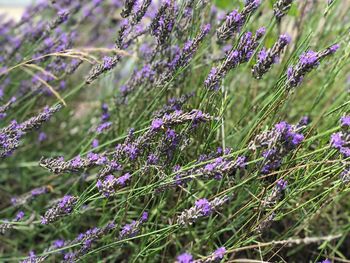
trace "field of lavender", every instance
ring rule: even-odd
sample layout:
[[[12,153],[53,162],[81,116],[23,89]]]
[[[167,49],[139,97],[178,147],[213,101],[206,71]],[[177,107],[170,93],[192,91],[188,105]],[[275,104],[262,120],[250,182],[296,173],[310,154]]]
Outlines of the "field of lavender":
[[[350,0],[314,0],[304,1],[282,0],[92,0],[43,0],[28,7],[19,21],[13,21],[4,15],[0,17],[0,250],[0,262],[176,262],[180,263],[241,262],[350,262],[350,112]]]

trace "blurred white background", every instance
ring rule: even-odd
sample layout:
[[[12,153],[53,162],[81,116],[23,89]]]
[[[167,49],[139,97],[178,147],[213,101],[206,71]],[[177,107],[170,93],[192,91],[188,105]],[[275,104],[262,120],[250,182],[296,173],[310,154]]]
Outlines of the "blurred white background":
[[[10,19],[10,17],[15,19],[17,20],[20,18],[23,11],[23,8],[27,5],[33,2],[33,0],[0,0],[0,14],[6,14]]]

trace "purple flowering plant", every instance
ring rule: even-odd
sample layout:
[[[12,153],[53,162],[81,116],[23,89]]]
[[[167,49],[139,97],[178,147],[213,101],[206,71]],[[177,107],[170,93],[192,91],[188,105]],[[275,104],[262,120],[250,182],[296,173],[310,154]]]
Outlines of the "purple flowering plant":
[[[0,262],[219,262],[248,260],[276,262],[334,262],[350,259],[348,229],[350,229],[348,191],[350,180],[350,115],[348,94],[350,5],[347,1],[244,0],[240,1],[142,0],[40,0],[25,7],[20,18],[0,11]]]

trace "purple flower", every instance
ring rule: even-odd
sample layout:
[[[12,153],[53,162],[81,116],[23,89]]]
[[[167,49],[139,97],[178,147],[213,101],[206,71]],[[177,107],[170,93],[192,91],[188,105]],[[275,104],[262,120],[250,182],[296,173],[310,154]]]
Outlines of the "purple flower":
[[[298,133],[294,133],[293,135],[292,133],[292,144],[297,145],[301,143],[304,139],[304,135]]]
[[[54,248],[56,249],[60,248],[64,246],[65,241],[61,239],[57,239],[59,240],[55,240],[53,243]]]
[[[166,132],[166,138],[169,140],[174,140],[176,137],[176,133],[175,131],[171,129],[167,129]]]
[[[78,168],[82,166],[82,160],[80,156],[76,156],[73,160],[72,158],[71,164],[73,168]]]
[[[15,221],[20,221],[24,216],[24,212],[23,211],[19,211],[16,216],[15,219]]]
[[[92,148],[97,148],[99,146],[99,142],[98,139],[94,139],[92,142]]]
[[[270,49],[266,50],[266,48],[263,48],[258,54],[258,58],[257,63],[253,66],[252,71],[253,75],[256,79],[260,79],[272,66],[273,64],[277,63],[281,54],[286,46],[287,45],[288,45],[290,41],[290,37],[287,35],[280,35],[280,37]]]
[[[205,216],[207,216],[211,213],[212,209],[210,204],[208,200],[204,198],[202,199],[200,199],[195,202],[195,206],[203,212],[201,213]]]
[[[282,179],[281,179],[277,181],[277,187],[281,190],[285,190],[288,184],[288,182]]]
[[[267,53],[265,48],[263,48],[258,54],[258,60],[259,62],[263,62],[267,57]]]
[[[235,162],[236,162],[236,166],[241,169],[245,169],[247,165],[247,157],[245,156],[238,156]]]
[[[220,259],[222,259],[224,256],[226,252],[226,248],[225,247],[222,247],[218,248],[218,249],[214,251],[215,259],[215,260]]]
[[[299,86],[303,79],[303,78],[306,74],[310,72],[317,67],[324,58],[330,55],[334,54],[338,48],[337,44],[332,46],[322,51],[317,52],[310,50],[300,55],[298,64],[293,67],[289,67],[287,71],[288,84],[288,88]]]
[[[279,39],[283,42],[286,42],[284,43],[289,44],[291,41],[291,37],[290,36],[286,34],[281,34],[283,35],[280,35]]]
[[[38,137],[38,141],[41,142],[45,141],[47,138],[47,136],[45,132],[40,132]]]
[[[105,122],[101,124],[97,127],[96,132],[99,134],[105,131],[111,127],[112,126],[112,122]]]
[[[339,49],[340,45],[339,44],[336,44],[332,45],[329,49],[331,53],[334,53]]]
[[[177,258],[177,262],[180,263],[189,263],[193,262],[193,256],[191,254],[187,253],[182,253],[184,254],[180,254]]]
[[[147,164],[152,165],[154,165],[158,163],[159,159],[157,156],[158,155],[153,154],[150,154],[147,159]]]
[[[104,69],[108,70],[112,69],[114,65],[113,60],[113,58],[111,57],[105,56],[103,59],[103,65]]]
[[[152,121],[151,128],[151,129],[156,130],[162,127],[163,123],[162,119],[155,119]]]
[[[336,133],[335,133],[331,135],[331,144],[334,148],[339,149],[345,144],[345,143],[342,138],[342,133],[340,132]]]
[[[122,176],[116,179],[118,180],[116,181],[117,183],[118,184],[122,186],[125,186],[128,181],[130,180],[131,176],[129,173],[127,173]]]
[[[148,220],[148,213],[144,211],[140,219],[135,221],[134,219],[130,224],[128,224],[124,225],[121,230],[119,234],[119,238],[122,239],[135,236],[140,230],[141,226]]]
[[[61,199],[52,207],[48,210],[46,212],[42,218],[41,223],[42,224],[46,224],[51,223],[56,221],[60,218],[65,216],[71,213],[76,204],[78,200],[78,198],[73,196],[67,195]]]
[[[313,66],[317,63],[318,57],[317,58],[318,53],[314,51],[310,50],[304,53],[300,56],[299,60],[302,66]]]
[[[347,158],[350,157],[350,148],[346,147],[341,147],[340,149],[340,153],[345,157]]]
[[[343,127],[350,127],[350,116],[345,116],[340,119],[341,125]]]

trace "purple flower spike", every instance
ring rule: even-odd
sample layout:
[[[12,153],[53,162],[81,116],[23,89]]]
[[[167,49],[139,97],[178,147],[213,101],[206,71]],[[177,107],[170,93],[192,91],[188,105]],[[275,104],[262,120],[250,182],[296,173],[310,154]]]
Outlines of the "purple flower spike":
[[[274,5],[273,8],[275,17],[278,22],[280,22],[281,18],[286,15],[291,7],[291,5],[294,0],[277,0]]]
[[[60,218],[69,215],[73,210],[78,200],[78,198],[73,196],[67,195],[66,195],[53,206],[53,207],[46,211],[46,212],[42,218],[41,224],[48,224],[56,221]]]
[[[148,220],[148,213],[146,212],[144,212],[139,220],[133,221],[129,224],[124,225],[121,230],[119,234],[119,238],[122,239],[135,236],[140,230],[141,226]]]
[[[281,35],[277,41],[270,49],[266,50],[266,48],[263,48],[258,54],[258,58],[257,63],[253,66],[252,71],[253,75],[256,79],[260,79],[272,66],[274,64],[278,62],[281,54],[285,48],[290,42],[290,37],[287,35]]]
[[[202,217],[209,216],[214,210],[224,206],[222,205],[229,201],[229,197],[227,196],[223,196],[225,197],[219,197],[210,202],[209,203],[207,199],[200,199],[195,202],[195,206],[194,206],[189,209],[184,211],[178,216],[177,220],[177,224],[182,225],[190,225],[197,221],[198,219]]]
[[[217,37],[220,42],[226,41],[227,40],[240,31],[242,27],[247,20],[250,15],[254,13],[259,6],[261,1],[257,0],[248,0],[250,1],[246,1],[245,7],[239,12],[238,10],[234,10],[230,13],[227,15],[226,19],[223,23],[217,30]]]
[[[287,79],[288,89],[291,88],[295,87],[300,85],[305,75],[310,72],[314,69],[317,68],[321,61],[326,57],[335,53],[339,47],[340,46],[336,44],[322,51],[317,52],[310,50],[300,55],[298,64],[293,67],[289,67],[287,71]]]

